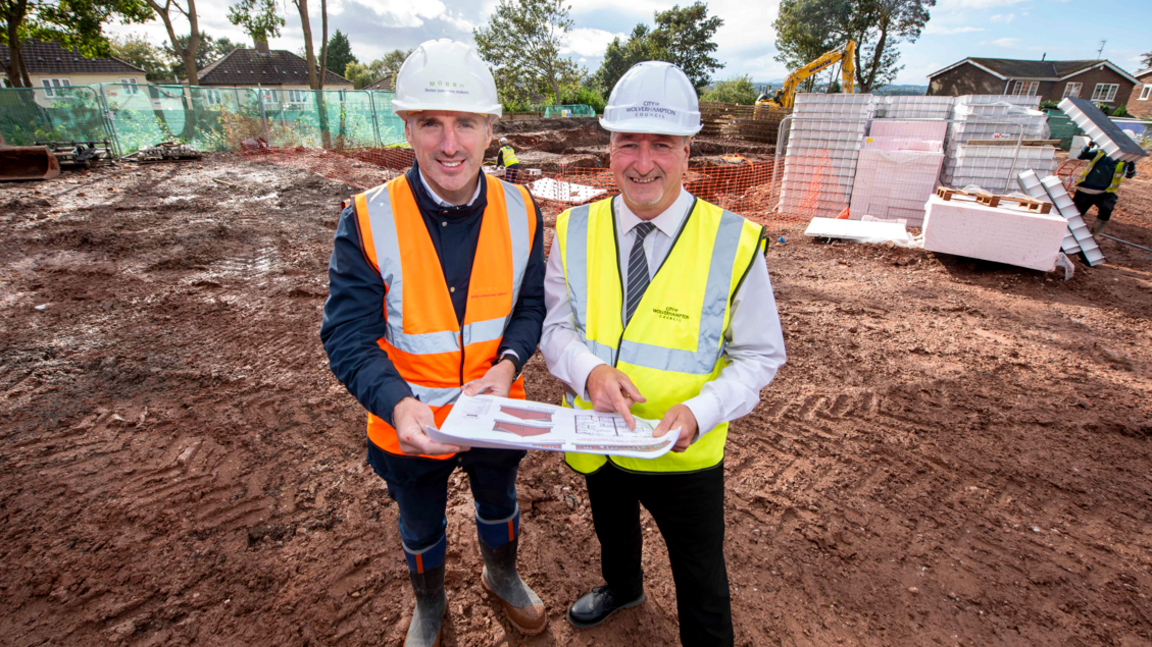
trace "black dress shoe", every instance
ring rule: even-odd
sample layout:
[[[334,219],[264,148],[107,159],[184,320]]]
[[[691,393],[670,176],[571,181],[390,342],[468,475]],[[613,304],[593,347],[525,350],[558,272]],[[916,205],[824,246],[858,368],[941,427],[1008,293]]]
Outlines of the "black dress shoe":
[[[599,625],[618,610],[635,607],[644,602],[646,598],[643,590],[633,598],[621,599],[612,593],[607,585],[601,585],[583,596],[570,606],[567,612],[567,617],[570,624],[577,628],[587,628]]]

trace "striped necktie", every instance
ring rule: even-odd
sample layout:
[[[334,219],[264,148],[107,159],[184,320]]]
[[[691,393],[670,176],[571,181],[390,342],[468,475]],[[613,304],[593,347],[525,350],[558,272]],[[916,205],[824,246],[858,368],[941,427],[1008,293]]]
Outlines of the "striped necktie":
[[[629,256],[628,275],[628,281],[625,326],[630,321],[637,306],[650,282],[649,266],[643,246],[643,242],[646,237],[655,227],[651,222],[644,221],[634,227],[635,240]]]

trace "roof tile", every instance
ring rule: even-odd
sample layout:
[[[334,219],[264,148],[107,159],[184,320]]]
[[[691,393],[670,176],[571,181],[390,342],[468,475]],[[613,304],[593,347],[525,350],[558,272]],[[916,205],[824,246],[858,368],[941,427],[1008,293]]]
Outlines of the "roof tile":
[[[76,52],[65,49],[55,42],[44,42],[33,40],[27,40],[22,43],[21,51],[29,74],[45,75],[92,74],[126,74],[143,75],[146,71],[114,57],[102,58],[87,58]],[[9,49],[6,45],[0,45],[0,56],[7,64],[11,57]]]
[[[220,85],[230,86],[243,85],[292,85],[307,84],[308,70],[306,60],[293,53],[283,50],[272,50],[267,54],[262,54],[254,49],[236,48],[199,72],[199,85],[205,86]],[[351,81],[326,69],[325,85],[352,85]]]

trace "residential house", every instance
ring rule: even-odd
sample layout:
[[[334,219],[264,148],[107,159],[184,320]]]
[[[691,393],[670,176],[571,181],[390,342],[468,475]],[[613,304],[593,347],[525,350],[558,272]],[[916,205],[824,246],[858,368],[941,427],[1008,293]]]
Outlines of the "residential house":
[[[376,81],[360,89],[362,90],[393,91],[394,91],[393,82],[393,75],[389,75],[379,79]]]
[[[1152,119],[1152,68],[1136,73],[1135,77],[1138,83],[1132,90],[1127,102],[1127,111],[1134,116],[1148,119]]]
[[[1138,80],[1124,70],[1107,60],[1060,61],[977,58],[969,57],[929,75],[928,95],[1004,94],[1040,97],[1040,101],[1057,101],[1070,96],[1088,99],[1098,104],[1113,108],[1124,105]]]
[[[287,109],[294,105],[304,105],[312,100],[309,90],[307,60],[295,54],[284,50],[269,50],[267,42],[257,41],[254,49],[236,48],[200,71],[198,84],[203,87],[238,88],[258,88],[266,105]],[[350,91],[354,89],[354,83],[330,70],[325,70],[324,90]],[[210,103],[220,103],[221,95],[213,92]]]
[[[113,57],[103,58],[88,58],[78,53],[65,49],[57,43],[29,40],[22,43],[21,52],[33,86],[42,89],[36,93],[36,102],[47,107],[70,92],[60,89],[99,83],[119,84],[105,87],[105,92],[111,95],[135,96],[141,92],[140,86],[147,84],[145,70]],[[0,58],[4,59],[6,65],[11,65],[11,55],[8,46],[0,45]],[[4,87],[11,87],[10,81],[4,76]]]

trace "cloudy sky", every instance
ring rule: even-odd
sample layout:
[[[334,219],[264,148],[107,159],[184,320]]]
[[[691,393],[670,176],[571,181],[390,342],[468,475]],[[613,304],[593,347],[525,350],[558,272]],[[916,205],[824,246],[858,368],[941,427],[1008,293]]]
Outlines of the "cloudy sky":
[[[896,82],[925,85],[927,74],[969,56],[1032,59],[1095,59],[1102,40],[1106,40],[1102,56],[1133,73],[1139,66],[1139,54],[1152,50],[1148,27],[1152,22],[1152,3],[1147,0],[1113,0],[1107,3],[1108,11],[1090,12],[1091,4],[1066,0],[938,0],[924,34],[916,44],[901,44],[903,69]],[[350,37],[354,54],[365,63],[394,48],[412,48],[425,40],[442,37],[470,41],[474,27],[485,25],[498,0],[328,0],[330,32],[339,29]],[[773,22],[777,15],[778,0],[709,0],[710,13],[725,19],[717,37],[717,58],[726,66],[715,74],[720,79],[748,73],[757,81],[778,80],[788,73],[775,59]],[[639,21],[652,25],[653,11],[669,8],[672,3],[649,0],[585,0],[573,3],[571,13],[576,27],[567,35],[566,54],[593,72],[599,66],[606,45],[616,36],[625,37]],[[197,0],[201,28],[208,34],[247,42],[245,34],[226,20],[228,0]],[[299,18],[292,3],[280,0],[287,23],[280,37],[270,41],[273,48],[294,51],[304,47]],[[138,33],[157,43],[168,40],[162,24],[158,21],[142,25],[112,25],[107,30],[115,34]],[[314,37],[319,48],[319,0],[311,0]]]

